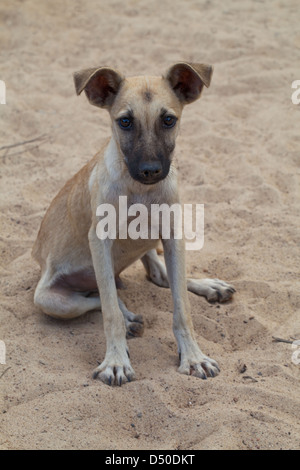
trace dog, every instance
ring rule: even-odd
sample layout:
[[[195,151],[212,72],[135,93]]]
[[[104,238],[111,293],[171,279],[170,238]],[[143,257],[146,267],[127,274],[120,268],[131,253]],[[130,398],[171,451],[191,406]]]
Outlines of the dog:
[[[94,370],[93,375],[109,385],[121,385],[136,378],[130,361],[127,338],[141,335],[143,331],[143,318],[129,311],[119,297],[117,291],[122,270],[141,258],[149,280],[160,287],[170,287],[174,306],[173,327],[179,354],[179,372],[204,379],[217,376],[220,370],[216,361],[203,354],[196,341],[192,321],[188,296],[188,290],[211,301],[228,301],[235,291],[233,286],[217,279],[206,279],[198,280],[186,278],[184,239],[175,239],[172,225],[170,239],[162,239],[165,264],[159,259],[157,251],[159,239],[123,239],[119,237],[102,239],[97,236],[97,207],[101,204],[112,204],[118,212],[118,196],[127,196],[128,207],[136,203],[142,203],[148,208],[154,203],[171,205],[179,202],[177,176],[173,158],[183,106],[198,100],[204,87],[209,87],[214,67],[204,64],[180,62],[170,67],[164,75],[125,77],[114,68],[100,67],[82,70],[73,75],[77,95],[84,91],[91,104],[108,110],[112,124],[112,136],[103,149],[72,178],[65,185],[52,202],[43,219],[32,254],[41,267],[41,277],[34,294],[34,303],[45,313],[55,318],[68,319],[80,316],[87,312],[101,309],[106,340],[106,353],[103,362]]]

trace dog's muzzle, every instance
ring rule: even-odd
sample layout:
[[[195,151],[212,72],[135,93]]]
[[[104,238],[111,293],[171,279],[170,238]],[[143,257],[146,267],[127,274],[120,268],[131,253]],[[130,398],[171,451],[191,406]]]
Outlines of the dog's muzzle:
[[[147,185],[151,185],[157,183],[162,180],[168,175],[170,166],[170,162],[165,162],[162,165],[161,161],[156,160],[156,161],[145,162],[141,162],[137,165],[127,165],[130,174],[132,178],[141,183]]]

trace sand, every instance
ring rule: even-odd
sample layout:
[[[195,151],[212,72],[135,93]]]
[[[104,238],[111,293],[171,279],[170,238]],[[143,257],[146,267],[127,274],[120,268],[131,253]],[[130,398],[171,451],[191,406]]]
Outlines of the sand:
[[[300,338],[299,221],[300,106],[292,103],[292,82],[300,78],[299,1],[184,1],[106,0],[70,1],[2,0],[0,6],[0,79],[6,82],[6,104],[0,104],[1,124],[1,323],[0,338],[6,345],[6,364],[0,364],[0,448],[5,449],[280,449],[300,448],[299,363],[291,343],[273,342],[273,336],[285,339]],[[145,316],[145,336],[128,341],[137,380],[122,387],[109,387],[91,378],[91,373],[106,351],[101,313],[94,312],[72,321],[63,322],[49,318],[33,305],[33,293],[39,278],[39,267],[31,257],[31,249],[46,209],[62,185],[91,158],[110,134],[109,116],[106,112],[90,106],[84,96],[75,96],[72,75],[75,70],[101,65],[115,66],[126,75],[161,74],[175,62],[180,60],[211,63],[215,68],[212,84],[199,101],[185,108],[176,150],[176,159],[180,174],[182,203],[205,203],[205,242],[202,251],[187,252],[187,273],[194,277],[217,277],[233,283],[237,291],[233,301],[226,304],[210,304],[204,299],[189,293],[197,339],[203,351],[218,361],[221,367],[220,376],[205,381],[177,373],[178,359],[172,329],[172,303],[170,291],[148,283],[141,262],[124,272],[123,280],[127,288],[120,293],[130,310]]]

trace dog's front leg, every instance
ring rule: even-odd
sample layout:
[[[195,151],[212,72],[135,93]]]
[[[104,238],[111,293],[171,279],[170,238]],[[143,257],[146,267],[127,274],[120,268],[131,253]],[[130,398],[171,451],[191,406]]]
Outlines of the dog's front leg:
[[[124,317],[120,309],[116,290],[111,249],[112,251],[113,240],[107,239],[101,240],[97,237],[95,228],[93,225],[89,232],[89,241],[95,273],[101,301],[104,329],[106,340],[106,353],[104,361],[94,370],[93,377],[98,377],[105,383],[111,385],[115,383],[119,385],[135,378],[135,374],[130,362],[128,349],[126,341],[126,331]]]
[[[174,304],[173,329],[175,337],[177,341],[180,363],[178,372],[189,375],[191,374],[204,379],[208,376],[213,377],[219,373],[219,368],[217,363],[202,353],[197,343],[192,322],[188,297],[185,268],[185,248],[183,240],[171,239],[163,239],[165,261]]]

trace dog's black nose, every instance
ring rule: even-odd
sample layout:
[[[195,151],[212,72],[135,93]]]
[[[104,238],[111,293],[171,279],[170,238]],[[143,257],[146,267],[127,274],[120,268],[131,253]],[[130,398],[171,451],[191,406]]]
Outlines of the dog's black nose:
[[[162,172],[162,166],[159,160],[154,162],[142,162],[139,166],[139,174],[140,180],[146,183],[153,183],[159,180],[161,176]]]

